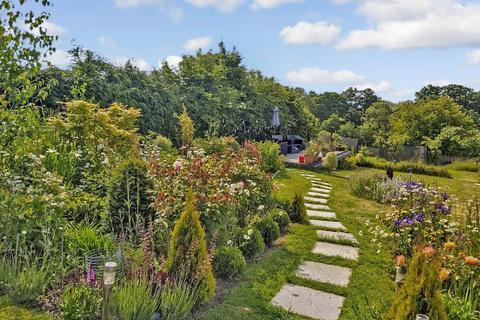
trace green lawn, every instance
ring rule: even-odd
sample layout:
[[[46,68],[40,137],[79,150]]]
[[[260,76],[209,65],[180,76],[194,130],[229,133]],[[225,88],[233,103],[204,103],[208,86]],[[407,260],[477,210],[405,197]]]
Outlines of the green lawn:
[[[347,261],[342,259],[319,256],[310,253],[316,240],[315,228],[311,226],[293,225],[289,234],[284,240],[282,245],[272,250],[260,261],[249,268],[241,281],[226,294],[222,302],[205,312],[199,319],[304,319],[295,315],[289,314],[282,310],[271,306],[270,301],[286,281],[296,284],[300,284],[345,296],[346,298],[340,319],[373,319],[373,309],[382,309],[392,298],[394,290],[394,284],[392,277],[394,270],[394,264],[390,257],[390,253],[386,251],[377,252],[377,246],[371,242],[366,221],[371,220],[385,208],[375,203],[356,198],[349,193],[349,182],[346,176],[353,173],[346,171],[335,175],[316,174],[322,179],[332,183],[333,189],[328,204],[337,215],[338,219],[353,233],[359,242],[360,256],[358,262]],[[295,271],[300,263],[306,259],[314,261],[329,263],[351,267],[353,272],[349,285],[346,289],[334,286],[315,283],[301,279],[295,276]],[[300,176],[301,170],[289,170],[287,174],[276,178],[275,183],[277,187],[276,196],[281,199],[291,199],[296,189],[306,193],[310,186],[308,180]],[[359,236],[361,230],[364,236]]]

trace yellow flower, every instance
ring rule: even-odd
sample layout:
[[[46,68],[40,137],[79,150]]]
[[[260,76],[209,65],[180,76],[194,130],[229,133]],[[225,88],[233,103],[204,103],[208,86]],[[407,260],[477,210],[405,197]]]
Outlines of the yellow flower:
[[[446,281],[449,277],[451,273],[451,271],[449,269],[443,268],[440,270],[439,277],[441,281]]]
[[[456,248],[458,246],[453,242],[447,242],[444,244],[444,248],[447,250],[452,250]]]

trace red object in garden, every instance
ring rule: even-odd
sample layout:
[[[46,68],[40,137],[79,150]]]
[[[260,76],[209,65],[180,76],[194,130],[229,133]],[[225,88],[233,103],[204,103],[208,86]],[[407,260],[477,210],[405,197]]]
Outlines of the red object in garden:
[[[305,156],[303,155],[299,155],[299,163],[303,163],[301,164],[305,163]]]

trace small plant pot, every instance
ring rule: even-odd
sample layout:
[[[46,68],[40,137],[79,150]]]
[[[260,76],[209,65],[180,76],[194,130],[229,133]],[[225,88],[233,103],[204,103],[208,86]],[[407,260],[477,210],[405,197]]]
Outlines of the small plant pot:
[[[311,164],[315,162],[316,160],[317,162],[318,157],[314,155],[305,155],[304,158],[305,164]]]

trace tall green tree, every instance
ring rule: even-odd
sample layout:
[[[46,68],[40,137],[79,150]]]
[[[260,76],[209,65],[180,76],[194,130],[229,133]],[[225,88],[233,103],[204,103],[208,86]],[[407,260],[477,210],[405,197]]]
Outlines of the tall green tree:
[[[45,26],[50,14],[44,10],[52,4],[49,0],[35,0],[31,1],[23,0],[0,0],[0,103],[5,106],[14,107],[23,106],[29,103],[34,103],[45,99],[49,87],[53,85],[53,81],[45,82],[37,76],[46,57],[55,52],[53,44],[57,37],[48,33]],[[39,13],[35,9],[36,5],[44,9]]]

